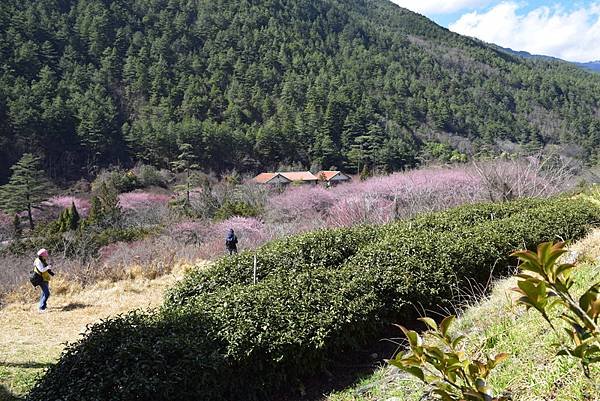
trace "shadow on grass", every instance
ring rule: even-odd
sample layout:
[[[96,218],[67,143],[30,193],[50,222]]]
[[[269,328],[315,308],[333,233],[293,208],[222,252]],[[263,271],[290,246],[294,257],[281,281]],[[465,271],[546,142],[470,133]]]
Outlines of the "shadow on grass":
[[[0,362],[0,367],[11,367],[13,368],[32,369],[46,368],[51,367],[52,363],[48,363],[26,362],[22,363],[4,362]]]
[[[70,303],[64,306],[59,309],[61,311],[70,311],[79,309],[83,309],[91,306],[91,305],[80,303]]]
[[[316,375],[302,380],[301,388],[281,393],[272,399],[283,401],[322,401],[326,399],[324,395],[355,387],[364,379],[369,377],[387,363],[384,361],[393,357],[398,349],[398,344],[395,340],[400,336],[396,327],[388,326],[380,332],[380,335],[364,345],[363,349],[340,353],[332,356],[327,370]],[[357,396],[361,393],[364,389],[357,389]]]
[[[25,398],[15,395],[11,392],[4,386],[0,384],[0,401],[23,401],[26,399]]]

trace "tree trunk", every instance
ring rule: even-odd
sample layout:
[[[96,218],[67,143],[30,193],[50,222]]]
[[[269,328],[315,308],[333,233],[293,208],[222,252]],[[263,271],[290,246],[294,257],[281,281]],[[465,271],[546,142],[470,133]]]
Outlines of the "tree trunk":
[[[31,231],[32,230],[34,229],[34,225],[32,215],[31,205],[29,202],[27,206],[28,218]]]
[[[187,172],[186,187],[186,206],[190,207],[190,172],[188,168]]]

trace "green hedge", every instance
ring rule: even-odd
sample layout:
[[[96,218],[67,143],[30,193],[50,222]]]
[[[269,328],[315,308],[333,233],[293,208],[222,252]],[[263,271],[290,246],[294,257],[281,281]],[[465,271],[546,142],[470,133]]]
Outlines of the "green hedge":
[[[457,227],[450,231],[415,230],[407,237],[391,234],[364,248],[346,264],[346,268],[374,278],[379,296],[384,305],[382,319],[386,316],[393,317],[402,310],[397,310],[398,300],[403,300],[411,304],[417,303],[426,308],[438,305],[446,300],[450,300],[455,293],[466,287],[466,281],[470,280],[477,283],[486,283],[490,276],[506,275],[511,272],[510,253],[519,248],[535,249],[539,242],[561,239],[574,239],[582,237],[591,223],[599,222],[598,211],[586,201],[565,199],[547,201],[544,205],[530,208],[503,218]]]
[[[512,267],[508,255],[512,250],[525,246],[533,248],[538,242],[558,238],[580,238],[589,225],[600,221],[600,212],[584,199],[559,199],[497,205],[478,205],[426,216],[407,222],[385,226],[321,231],[274,242],[259,249],[261,275],[258,285],[250,285],[253,252],[219,261],[209,272],[192,274],[170,292],[162,309],[145,315],[131,314],[114,318],[92,327],[83,339],[68,348],[56,366],[52,366],[31,392],[29,399],[92,400],[249,400],[272,399],[273,392],[296,384],[298,379],[319,371],[335,353],[358,346],[376,335],[384,323],[412,319],[416,304],[431,307],[444,303],[468,279],[485,282],[492,271],[498,275],[508,273]]]
[[[194,296],[205,293],[211,293],[225,287],[238,284],[251,285],[253,281],[253,259],[256,255],[258,265],[257,278],[261,281],[274,274],[294,274],[305,270],[318,268],[331,269],[337,268],[367,243],[371,242],[376,236],[378,232],[377,227],[361,226],[352,228],[340,229],[326,229],[273,241],[264,245],[253,251],[247,251],[235,256],[223,258],[217,261],[209,271],[196,271],[189,274],[167,293],[166,304],[170,306],[182,305],[190,301]]]
[[[219,288],[236,284],[251,284],[253,280],[253,259],[256,255],[258,268],[257,277],[262,280],[271,275],[280,273],[288,274],[309,269],[320,268],[337,269],[360,249],[375,241],[379,241],[386,235],[393,235],[403,238],[417,232],[435,233],[440,231],[451,230],[480,223],[486,221],[500,219],[520,211],[542,206],[548,201],[537,199],[522,199],[514,202],[495,204],[488,203],[462,206],[451,210],[423,215],[410,221],[375,227],[369,226],[335,229],[326,229],[273,241],[253,251],[248,251],[235,256],[217,261],[209,271],[194,271],[167,293],[167,305],[182,305],[189,301],[193,296],[218,290]]]

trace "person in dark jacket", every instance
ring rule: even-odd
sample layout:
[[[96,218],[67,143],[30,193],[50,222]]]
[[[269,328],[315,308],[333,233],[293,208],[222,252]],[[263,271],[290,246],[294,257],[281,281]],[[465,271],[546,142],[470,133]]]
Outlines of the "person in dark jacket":
[[[237,244],[238,240],[235,234],[233,229],[229,229],[228,235],[227,236],[225,242],[226,247],[229,252],[229,255],[236,254],[237,254]]]

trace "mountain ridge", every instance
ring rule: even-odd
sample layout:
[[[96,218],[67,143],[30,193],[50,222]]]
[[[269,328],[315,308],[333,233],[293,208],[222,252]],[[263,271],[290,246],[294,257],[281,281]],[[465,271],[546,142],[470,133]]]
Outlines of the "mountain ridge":
[[[505,51],[510,54],[519,56],[524,58],[535,59],[539,59],[549,61],[554,61],[568,63],[575,65],[587,71],[600,72],[600,60],[585,62],[575,62],[566,60],[552,56],[536,54],[533,54],[526,51],[521,51],[508,48],[497,45],[491,45],[497,47],[503,51]]]

